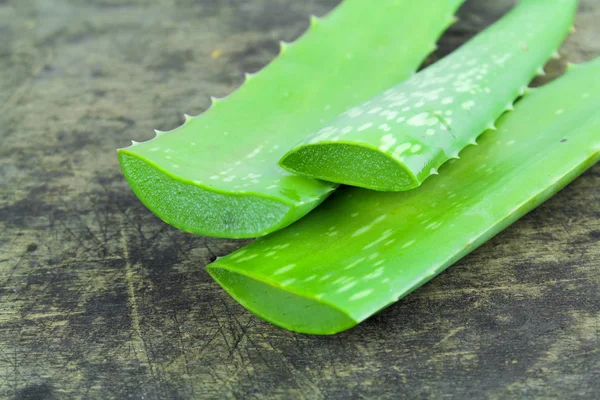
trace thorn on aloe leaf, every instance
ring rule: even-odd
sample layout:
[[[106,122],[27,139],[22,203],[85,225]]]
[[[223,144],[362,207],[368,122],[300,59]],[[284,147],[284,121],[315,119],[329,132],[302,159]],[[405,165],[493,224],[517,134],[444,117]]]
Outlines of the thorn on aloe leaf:
[[[552,55],[552,58],[556,60],[560,59],[560,53],[558,51],[554,51]]]
[[[572,26],[569,31],[569,33],[570,33],[572,34],[576,32],[576,30],[575,26]]]
[[[315,27],[319,25],[321,21],[322,20],[318,17],[314,15],[311,15],[310,18],[310,25],[311,27]]]
[[[543,67],[540,67],[536,72],[537,75],[540,76],[545,76],[546,74],[546,72]]]
[[[523,91],[522,95],[525,96],[530,94],[534,92],[537,89],[530,87],[526,87]]]
[[[505,111],[514,111],[515,107],[514,109],[514,105],[512,102],[510,103],[505,107]]]
[[[186,123],[192,120],[193,118],[193,117],[187,114],[184,114],[185,121]]]
[[[224,98],[220,98],[213,96],[210,97],[211,102],[211,106],[214,106],[218,104],[223,102],[224,100]]]
[[[154,131],[157,137],[167,132],[155,129]]]
[[[569,71],[570,71],[577,67],[577,64],[569,62],[567,64],[566,70]]]
[[[289,44],[283,40],[279,42],[280,46],[280,55],[286,54],[285,53],[289,47]]]

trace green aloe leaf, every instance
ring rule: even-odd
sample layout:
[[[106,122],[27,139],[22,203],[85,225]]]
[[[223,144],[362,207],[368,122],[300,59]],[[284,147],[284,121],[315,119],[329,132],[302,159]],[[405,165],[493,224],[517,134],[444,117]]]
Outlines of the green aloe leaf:
[[[376,5],[369,0],[346,0],[332,13],[324,19],[313,18],[307,32],[295,43],[282,45],[280,56],[256,75],[247,75],[246,83],[226,99],[215,100],[208,111],[197,117],[187,117],[184,125],[168,133],[159,132],[154,139],[120,150],[118,154],[124,175],[138,198],[162,220],[185,231],[212,236],[239,238],[260,236],[284,227],[300,218],[319,204],[336,188],[335,184],[293,175],[276,165],[282,155],[305,136],[353,105],[361,102],[411,76],[425,58],[435,47],[435,41],[454,20],[453,14],[464,0],[378,0]]]
[[[493,122],[504,112],[512,108],[513,102],[524,90],[535,75],[543,72],[542,66],[555,52],[571,28],[578,0],[523,0],[519,5],[494,25],[478,35],[455,52],[406,81],[376,97],[346,112],[306,139],[282,158],[280,165],[290,171],[328,181],[378,190],[393,191],[408,190],[417,187],[446,161],[459,156],[459,152],[469,144],[474,144],[477,137],[487,129],[493,128]]]
[[[479,146],[465,148],[461,160],[446,162],[438,176],[430,178],[418,189],[405,192],[379,192],[347,187],[338,191],[319,208],[290,227],[263,238],[209,265],[208,272],[241,304],[268,321],[294,331],[317,334],[331,334],[350,328],[409,293],[479,246],[551,196],[600,159],[600,59],[575,67],[560,79],[527,95],[516,105],[516,111],[507,114],[498,121],[498,131],[488,131],[481,136]]]

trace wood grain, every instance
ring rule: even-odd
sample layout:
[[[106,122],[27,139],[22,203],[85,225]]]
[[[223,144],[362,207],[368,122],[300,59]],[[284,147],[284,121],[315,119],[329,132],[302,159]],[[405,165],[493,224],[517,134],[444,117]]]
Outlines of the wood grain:
[[[254,317],[222,291],[202,268],[212,259],[242,246],[245,242],[198,237],[175,230],[154,217],[133,195],[119,171],[115,149],[153,136],[152,128],[168,130],[183,122],[183,113],[198,114],[209,105],[209,96],[223,96],[241,84],[243,71],[256,72],[277,54],[278,40],[294,40],[306,27],[310,13],[323,14],[336,5],[339,0],[170,0],[150,2],[142,0],[0,0],[0,398],[27,399],[263,399],[431,398],[486,399],[524,398],[595,399],[600,391],[600,165],[593,168],[553,198],[418,291],[354,329],[332,337],[316,337],[289,333]],[[600,1],[583,0],[577,20],[577,29],[561,52],[562,58],[549,64],[549,80],[562,72],[567,61],[581,62],[600,55]],[[448,53],[502,14],[512,1],[470,0],[460,12],[461,21],[441,40],[440,50],[429,62]]]

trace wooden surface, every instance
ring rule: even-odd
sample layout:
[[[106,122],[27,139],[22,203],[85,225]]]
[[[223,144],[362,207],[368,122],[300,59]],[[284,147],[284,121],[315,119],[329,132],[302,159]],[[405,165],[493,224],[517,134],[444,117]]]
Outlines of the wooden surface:
[[[516,398],[597,399],[600,394],[600,165],[590,170],[551,200],[413,294],[350,331],[329,338],[292,334],[254,317],[228,296],[202,269],[210,260],[238,248],[245,242],[204,238],[180,232],[159,221],[134,197],[119,171],[115,149],[153,136],[152,128],[168,130],[183,122],[183,113],[197,114],[207,106],[209,95],[224,96],[241,82],[243,72],[258,70],[277,53],[279,39],[292,40],[306,28],[308,15],[326,13],[338,0],[129,0],[0,0],[0,398],[29,399],[109,399],[278,398],[285,399],[414,398],[499,399]],[[584,0],[578,16],[577,30],[550,69],[552,77],[561,72],[567,59],[577,62],[600,56],[600,1]],[[438,57],[459,45],[506,10],[512,1],[470,0],[461,12],[461,20],[442,41]]]

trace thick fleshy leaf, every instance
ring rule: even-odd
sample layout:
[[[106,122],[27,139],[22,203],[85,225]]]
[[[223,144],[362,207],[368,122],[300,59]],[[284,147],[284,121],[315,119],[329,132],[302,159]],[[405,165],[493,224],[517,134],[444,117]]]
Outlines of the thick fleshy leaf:
[[[301,145],[291,150],[281,160],[281,165],[290,171],[324,180],[377,190],[393,191],[408,190],[417,187],[429,176],[437,173],[438,168],[449,159],[458,157],[461,150],[469,144],[474,144],[477,137],[486,130],[494,127],[493,122],[505,111],[512,108],[513,102],[524,90],[535,75],[543,72],[542,67],[553,55],[571,28],[578,0],[524,0],[507,15],[491,27],[481,33],[450,55],[401,84],[366,102],[349,110],[314,134],[307,137]]]
[[[288,225],[304,215],[318,205],[336,188],[335,184],[293,175],[276,165],[282,155],[305,136],[353,105],[361,102],[411,76],[425,58],[435,47],[435,41],[454,20],[453,13],[464,0],[432,0],[425,2],[409,0],[346,0],[332,13],[324,19],[313,18],[309,30],[295,43],[282,45],[280,56],[256,75],[247,75],[246,83],[226,99],[216,100],[207,112],[197,117],[187,117],[184,125],[168,133],[159,132],[154,139],[118,151],[120,162],[126,178],[137,196],[149,209],[166,222],[185,231],[206,235],[237,238],[260,236]]]
[[[440,175],[429,179],[419,188],[408,192],[378,192],[349,187],[339,190],[318,209],[292,226],[261,239],[209,265],[207,270],[233,297],[256,314],[287,329],[314,334],[331,334],[350,328],[409,293],[482,244],[555,193],[600,159],[600,59],[588,64],[575,67],[559,80],[529,94],[516,105],[516,111],[504,115],[498,123],[498,131],[487,131],[480,139],[480,146],[465,148],[460,161],[451,161],[442,167]]]

